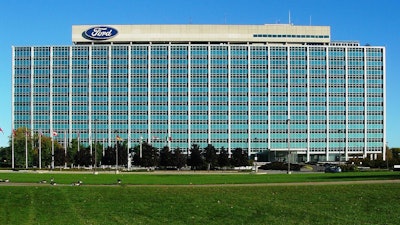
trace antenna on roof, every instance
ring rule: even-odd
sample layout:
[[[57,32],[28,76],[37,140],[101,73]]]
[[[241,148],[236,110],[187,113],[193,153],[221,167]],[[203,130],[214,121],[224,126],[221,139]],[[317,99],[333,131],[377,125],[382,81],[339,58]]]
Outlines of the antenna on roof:
[[[309,24],[311,27],[312,23],[312,16],[310,14],[309,20]]]
[[[289,17],[289,26],[291,23],[291,14],[289,9],[288,19]]]

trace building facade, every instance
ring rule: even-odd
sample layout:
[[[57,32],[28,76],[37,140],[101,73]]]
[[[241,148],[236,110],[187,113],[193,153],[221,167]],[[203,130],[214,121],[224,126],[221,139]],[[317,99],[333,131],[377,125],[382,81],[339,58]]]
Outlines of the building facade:
[[[39,131],[49,135],[56,131],[59,142],[68,143],[79,136],[82,142],[89,144],[96,140],[112,146],[117,135],[128,142],[128,147],[138,145],[141,139],[159,148],[168,145],[173,149],[179,148],[185,152],[195,143],[203,147],[210,143],[218,149],[225,148],[229,153],[236,148],[243,148],[250,155],[265,153],[269,161],[284,160],[290,150],[294,161],[335,161],[358,157],[374,156],[385,151],[385,48],[377,46],[361,46],[356,42],[334,42],[330,40],[330,28],[326,26],[298,26],[283,24],[279,25],[126,25],[104,26],[72,26],[72,46],[39,46],[13,47],[12,84],[13,128],[26,127],[35,132]]]

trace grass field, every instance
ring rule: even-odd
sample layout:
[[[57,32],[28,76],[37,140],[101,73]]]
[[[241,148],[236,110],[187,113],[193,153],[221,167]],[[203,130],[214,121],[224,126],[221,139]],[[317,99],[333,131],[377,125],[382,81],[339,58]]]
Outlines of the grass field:
[[[382,171],[384,172],[364,172],[342,173],[309,173],[293,174],[289,175],[285,174],[262,174],[240,173],[166,173],[122,173],[118,174],[110,173],[100,173],[96,175],[92,173],[61,173],[55,172],[51,173],[23,172],[0,173],[0,179],[8,179],[12,182],[19,183],[37,183],[42,180],[50,181],[52,177],[59,184],[70,184],[73,182],[81,181],[86,185],[92,185],[96,184],[107,185],[115,184],[118,179],[122,180],[122,184],[149,185],[184,185],[191,184],[195,185],[208,184],[248,184],[271,183],[309,182],[319,182],[353,180],[377,180],[400,179],[400,172]]]
[[[376,179],[400,179],[399,173],[389,172],[371,173],[313,174],[271,175],[237,174],[188,175],[138,174],[66,174],[0,173],[0,178],[8,178],[12,182],[31,182],[36,183],[45,176],[53,177],[59,183],[67,184],[79,180],[84,182],[84,186],[53,186],[49,185],[31,186],[0,186],[0,224],[7,224],[326,224],[400,224],[397,218],[400,205],[400,183],[328,185],[239,186],[210,185],[187,185],[183,186],[171,184],[202,184],[292,182],[307,182]],[[134,186],[126,185],[106,185],[114,184],[116,179],[122,179],[124,184],[151,184]],[[94,184],[107,184],[98,186]]]

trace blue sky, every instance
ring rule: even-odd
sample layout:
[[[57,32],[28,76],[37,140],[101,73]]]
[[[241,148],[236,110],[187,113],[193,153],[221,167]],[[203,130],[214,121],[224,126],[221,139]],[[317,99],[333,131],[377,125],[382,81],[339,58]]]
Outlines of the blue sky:
[[[140,24],[262,24],[288,23],[289,11],[291,15],[291,22],[297,25],[317,25],[330,26],[332,40],[357,40],[363,45],[368,44],[386,47],[387,109],[387,140],[390,147],[400,147],[400,105],[399,101],[400,67],[400,18],[399,14],[400,0],[363,1],[335,0],[330,1],[318,0],[176,0],[156,0],[152,1],[140,0],[72,0],[65,1],[47,0],[15,0],[0,2],[0,74],[1,78],[0,87],[2,95],[0,101],[0,126],[5,133],[0,135],[0,146],[8,146],[8,138],[11,132],[11,46],[64,45],[71,45],[71,25]]]

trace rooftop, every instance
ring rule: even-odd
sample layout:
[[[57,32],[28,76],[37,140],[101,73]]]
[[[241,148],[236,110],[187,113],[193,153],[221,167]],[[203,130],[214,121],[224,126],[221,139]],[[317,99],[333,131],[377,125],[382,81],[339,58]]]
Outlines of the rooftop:
[[[141,43],[258,43],[305,44],[309,43],[318,44],[329,44],[330,40],[330,26],[300,26],[289,24],[242,25],[196,25],[190,24],[188,25],[74,25],[72,28],[72,41],[76,44],[118,44]]]

